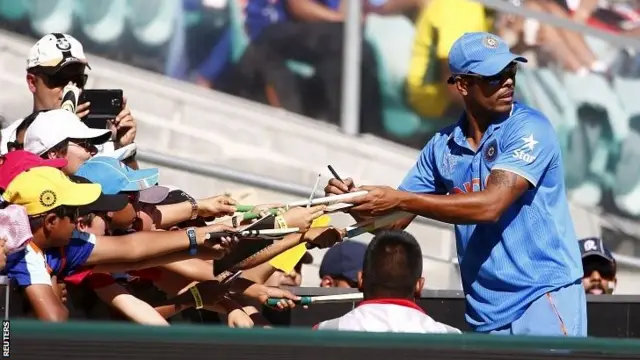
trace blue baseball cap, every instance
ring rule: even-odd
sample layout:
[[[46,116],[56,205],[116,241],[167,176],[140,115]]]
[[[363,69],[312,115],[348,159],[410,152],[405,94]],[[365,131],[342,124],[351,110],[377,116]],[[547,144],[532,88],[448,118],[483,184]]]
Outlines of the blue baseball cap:
[[[463,35],[455,41],[449,53],[449,68],[452,75],[476,74],[482,76],[492,76],[498,74],[512,62],[515,61],[526,63],[527,59],[519,55],[513,54],[505,40],[493,34],[486,32],[471,32]],[[453,78],[449,78],[450,84]]]
[[[365,254],[367,247],[365,244],[350,240],[346,240],[331,247],[325,254],[322,260],[319,271],[320,279],[326,275],[332,276],[341,276],[354,282],[358,280],[358,272],[362,270]]]
[[[143,169],[135,170],[130,168],[116,158],[105,156],[95,156],[87,161],[76,171],[75,175],[83,177],[94,183],[101,184],[103,194],[116,194],[121,192],[134,191],[140,191],[139,201],[144,203],[157,204],[163,201],[168,195],[170,189],[162,186],[157,186],[159,178],[159,170],[156,168]]]
[[[590,256],[598,256],[604,258],[610,262],[615,264],[615,260],[611,252],[606,248],[602,239],[594,237],[579,240],[579,245],[581,253],[581,257],[583,258]]]

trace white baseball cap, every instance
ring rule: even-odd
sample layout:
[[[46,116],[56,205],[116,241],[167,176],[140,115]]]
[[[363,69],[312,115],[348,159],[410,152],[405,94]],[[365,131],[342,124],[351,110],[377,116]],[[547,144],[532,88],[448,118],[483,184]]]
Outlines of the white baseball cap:
[[[27,61],[27,70],[38,68],[52,73],[56,72],[66,65],[74,63],[80,63],[85,65],[90,68],[85,55],[82,44],[76,39],[70,35],[59,33],[52,33],[44,36],[30,49]]]
[[[24,139],[24,150],[40,155],[45,153],[67,139],[74,139],[78,140],[82,139],[90,140],[92,144],[97,145],[102,144],[110,140],[112,134],[110,130],[106,129],[103,130],[90,128],[83,123],[75,114],[66,110],[58,109],[41,112],[27,129]]]

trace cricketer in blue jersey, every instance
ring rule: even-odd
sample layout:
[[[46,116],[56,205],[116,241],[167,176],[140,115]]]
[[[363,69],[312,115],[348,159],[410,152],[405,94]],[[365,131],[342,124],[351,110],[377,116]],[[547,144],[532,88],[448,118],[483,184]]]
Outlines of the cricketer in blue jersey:
[[[438,132],[423,149],[417,161],[397,190],[387,187],[366,186],[355,188],[351,179],[340,181],[333,178],[324,190],[334,195],[357,190],[369,190],[368,194],[353,200],[352,214],[356,217],[383,215],[398,210],[454,224],[463,288],[466,300],[466,320],[475,331],[503,334],[561,335],[586,336],[586,298],[580,282],[583,273],[580,254],[566,197],[560,148],[553,126],[543,114],[527,106],[513,101],[517,63],[527,59],[511,53],[503,39],[488,33],[467,33],[455,42],[449,54],[449,64],[452,75],[448,82],[456,87],[465,101],[465,110],[458,122]],[[414,217],[395,223],[395,227],[406,227]]]

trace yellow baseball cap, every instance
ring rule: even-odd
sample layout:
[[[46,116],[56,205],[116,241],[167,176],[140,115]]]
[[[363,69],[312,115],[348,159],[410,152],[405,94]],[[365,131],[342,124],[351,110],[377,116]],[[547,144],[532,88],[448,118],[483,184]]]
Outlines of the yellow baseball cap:
[[[56,168],[43,166],[32,168],[16,176],[7,187],[2,196],[5,201],[25,207],[28,215],[32,216],[46,213],[62,205],[69,206],[78,206],[87,205],[97,200],[101,194],[101,186],[98,184],[78,184],[71,181],[63,172]]]

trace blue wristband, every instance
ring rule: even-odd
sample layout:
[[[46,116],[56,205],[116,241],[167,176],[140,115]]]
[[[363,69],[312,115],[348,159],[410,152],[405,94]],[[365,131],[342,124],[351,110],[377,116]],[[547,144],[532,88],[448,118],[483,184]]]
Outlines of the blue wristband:
[[[196,238],[196,232],[194,227],[189,227],[191,228],[187,228],[186,232],[189,240],[189,254],[194,257],[197,253],[198,246]]]

